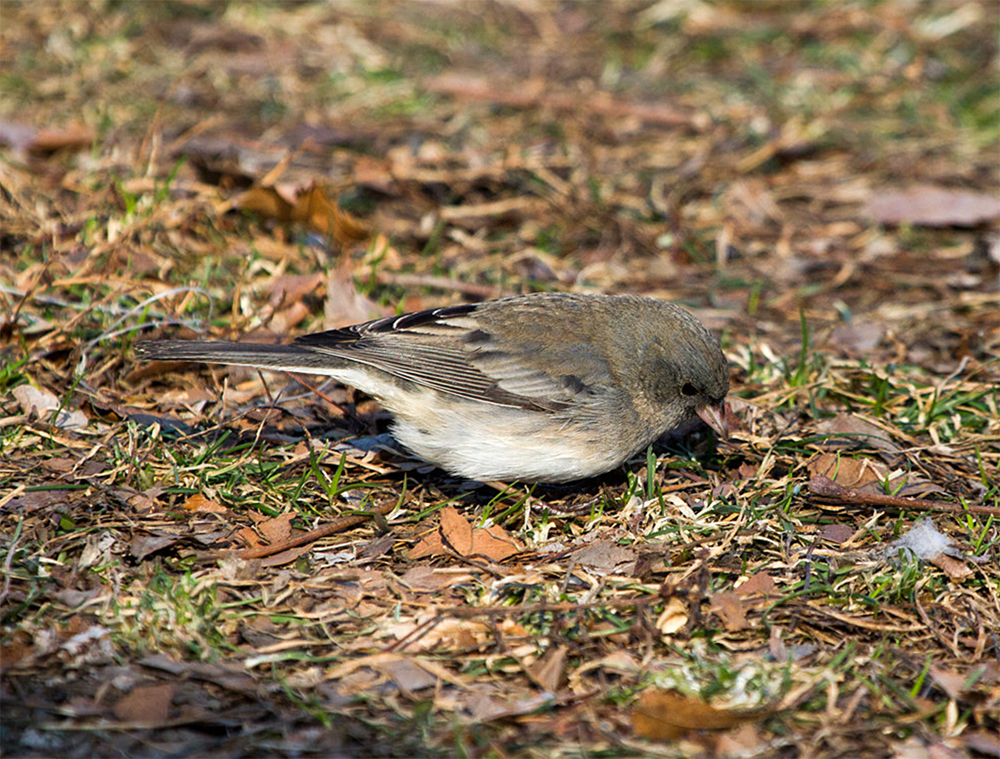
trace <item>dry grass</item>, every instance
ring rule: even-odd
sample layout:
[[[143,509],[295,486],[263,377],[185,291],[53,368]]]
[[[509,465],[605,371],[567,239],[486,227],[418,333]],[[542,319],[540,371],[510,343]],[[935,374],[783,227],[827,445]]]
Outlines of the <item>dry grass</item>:
[[[1000,468],[997,16],[991,3],[698,4],[673,17],[670,4],[344,3],[4,3],[0,8],[0,303],[0,595],[4,753],[25,756],[914,756],[997,756],[1000,721]],[[357,392],[235,370],[138,365],[130,346],[147,336],[297,334],[392,312],[540,289],[643,293],[684,303],[721,335],[733,368],[734,439],[717,446],[698,428],[605,477],[570,487],[499,490],[453,479],[393,448],[383,412]],[[289,548],[296,535],[357,512],[366,517],[336,534]],[[929,208],[893,191],[933,187]],[[908,534],[921,559],[896,542]]]

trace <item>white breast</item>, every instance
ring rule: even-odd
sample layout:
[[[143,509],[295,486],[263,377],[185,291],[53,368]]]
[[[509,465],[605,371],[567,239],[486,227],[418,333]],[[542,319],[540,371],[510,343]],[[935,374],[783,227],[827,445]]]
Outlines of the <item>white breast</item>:
[[[331,372],[340,381],[359,388],[377,398],[395,417],[393,432],[398,441],[422,458],[460,476],[481,481],[565,482],[601,474],[618,465],[631,452],[602,439],[597,430],[586,430],[543,412],[449,398],[432,390],[409,387],[405,392],[393,382],[382,380],[365,371],[346,368]]]

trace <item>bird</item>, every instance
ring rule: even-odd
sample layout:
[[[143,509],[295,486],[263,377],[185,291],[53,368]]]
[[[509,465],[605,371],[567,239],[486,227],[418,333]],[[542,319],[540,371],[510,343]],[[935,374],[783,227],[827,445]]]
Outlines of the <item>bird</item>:
[[[394,416],[392,435],[415,455],[459,477],[485,482],[566,483],[603,474],[619,466],[668,431],[700,416],[721,438],[727,437],[725,398],[729,390],[729,369],[718,340],[690,312],[674,304],[644,296],[541,292],[400,314],[334,330],[302,335],[286,345],[204,341],[144,340],[135,343],[136,353],[148,360],[204,362],[328,376],[371,395]]]

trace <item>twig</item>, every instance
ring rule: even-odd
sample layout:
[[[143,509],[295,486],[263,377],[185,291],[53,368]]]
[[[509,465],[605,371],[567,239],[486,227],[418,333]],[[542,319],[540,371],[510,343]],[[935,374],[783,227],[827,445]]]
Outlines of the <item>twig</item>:
[[[820,500],[862,506],[877,506],[901,509],[910,509],[949,513],[969,513],[989,515],[1000,517],[1000,507],[955,504],[939,501],[901,496],[867,493],[840,485],[822,475],[816,475],[808,483],[809,492]]]
[[[4,579],[2,589],[0,589],[0,607],[4,604],[9,593],[13,575],[11,571],[17,544],[20,538],[23,524],[23,518],[18,522],[10,542],[7,547],[7,553],[4,562],[2,575]]]
[[[392,512],[397,504],[394,500],[375,507],[365,513],[341,516],[320,527],[298,535],[288,540],[263,546],[238,550],[213,551],[198,554],[198,558],[205,560],[232,557],[244,559],[256,559],[270,556],[311,543],[334,534],[345,531],[378,516],[385,516]]]

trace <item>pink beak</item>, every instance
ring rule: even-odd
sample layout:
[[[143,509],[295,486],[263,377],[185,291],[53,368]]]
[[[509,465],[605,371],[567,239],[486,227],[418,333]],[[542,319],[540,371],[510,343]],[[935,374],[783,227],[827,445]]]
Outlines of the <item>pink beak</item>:
[[[729,433],[727,418],[727,408],[724,400],[718,404],[714,405],[707,405],[696,409],[696,414],[715,432],[719,439],[726,440]]]

